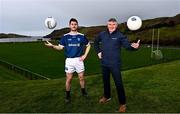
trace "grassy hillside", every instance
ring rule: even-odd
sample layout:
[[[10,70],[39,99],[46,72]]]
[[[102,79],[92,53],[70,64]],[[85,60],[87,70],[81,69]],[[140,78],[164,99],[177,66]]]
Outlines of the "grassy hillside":
[[[143,24],[140,30],[135,31],[131,31],[127,28],[126,23],[123,23],[119,24],[119,30],[129,37],[130,41],[134,41],[138,39],[136,38],[140,38],[141,39],[141,43],[148,44],[152,43],[151,42],[152,32],[152,28],[159,28],[160,30],[160,44],[163,45],[178,45],[179,47],[180,41],[180,36],[178,32],[179,30],[180,32],[180,14],[177,15],[173,17],[161,17],[153,19],[143,20]],[[106,30],[106,26],[105,25],[103,26],[99,26],[85,27],[81,27],[80,26],[79,31],[87,36],[90,40],[94,40],[94,39],[97,35],[100,32]],[[55,30],[51,33],[43,37],[48,37],[54,39],[58,39],[64,34],[70,31],[69,30],[68,28],[62,28],[64,29],[59,29]]]
[[[4,33],[0,33],[0,38],[11,38],[24,37],[28,37],[28,36],[16,34],[11,33],[7,34]]]
[[[44,46],[43,42],[38,42],[36,43],[4,43],[0,45],[0,59],[7,61],[11,63],[29,70],[43,75],[50,78],[59,78],[64,77],[64,60],[65,60],[63,52],[56,51],[52,49],[48,48]],[[174,60],[179,59],[180,59],[180,50],[178,49],[165,49],[167,48],[162,49],[162,51],[164,55],[164,59],[159,61],[150,59],[150,56],[151,48],[142,47],[137,51],[131,52],[127,51],[124,49],[122,49],[122,69],[124,70],[151,65]],[[86,70],[86,75],[90,75],[97,74],[101,72],[100,67],[100,63],[95,52],[93,48],[92,48],[88,57],[86,61],[85,60]]]
[[[117,100],[116,91],[113,83],[111,83],[112,87],[112,100],[108,103],[103,105],[98,103],[98,99],[102,94],[102,78],[101,75],[86,77],[87,84],[87,88],[89,93],[89,99],[85,99],[80,95],[80,91],[79,84],[77,78],[74,79],[72,83],[72,104],[65,104],[64,101],[64,78],[54,80],[50,80],[22,81],[0,82],[0,91],[4,94],[0,94],[0,112],[14,112],[18,113],[23,112],[57,112],[116,112],[118,108],[118,104]],[[180,82],[179,84],[180,78],[180,60],[178,61],[156,65],[148,67],[140,68],[123,72],[123,78],[126,91],[127,99],[127,112],[142,112],[140,113],[149,112],[180,112]]]
[[[160,32],[160,41],[159,39],[160,45],[172,45],[176,46],[174,45],[180,46],[179,43],[180,45],[180,37],[179,33],[180,29],[180,24],[176,25],[172,27],[163,27],[159,28]],[[152,43],[151,38],[152,40],[152,33],[153,29],[151,28],[149,29],[145,29],[147,30],[140,31],[136,33],[132,33],[128,34],[127,35],[131,41],[136,41],[137,39],[141,39],[141,42],[146,44],[150,44]],[[154,41],[156,45],[157,39],[158,35],[157,37],[158,32],[156,28],[155,31],[155,39]]]

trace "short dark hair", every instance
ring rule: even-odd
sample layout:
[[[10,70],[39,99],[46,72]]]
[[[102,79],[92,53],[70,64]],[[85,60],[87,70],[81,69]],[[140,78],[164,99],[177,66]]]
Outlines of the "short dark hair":
[[[78,25],[78,23],[77,19],[73,18],[71,18],[69,22],[70,25],[72,21],[73,22],[76,22]]]
[[[107,21],[110,22],[116,22],[118,21],[114,18],[111,18]]]

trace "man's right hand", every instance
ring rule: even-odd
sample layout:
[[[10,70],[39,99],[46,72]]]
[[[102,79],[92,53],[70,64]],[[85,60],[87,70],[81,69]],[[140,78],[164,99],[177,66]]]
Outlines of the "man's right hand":
[[[99,52],[98,55],[99,59],[102,59],[102,52]]]
[[[45,44],[44,42],[45,45],[49,47],[53,47],[53,44],[48,41],[47,40]]]

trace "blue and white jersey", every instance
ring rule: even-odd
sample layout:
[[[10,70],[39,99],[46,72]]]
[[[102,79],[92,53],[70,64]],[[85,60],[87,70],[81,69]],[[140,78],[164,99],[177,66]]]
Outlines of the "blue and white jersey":
[[[89,43],[88,39],[82,34],[80,33],[74,34],[68,33],[64,35],[59,41],[59,45],[63,46],[65,50],[65,55],[67,58],[71,58],[80,57],[83,53],[85,46],[87,46]]]

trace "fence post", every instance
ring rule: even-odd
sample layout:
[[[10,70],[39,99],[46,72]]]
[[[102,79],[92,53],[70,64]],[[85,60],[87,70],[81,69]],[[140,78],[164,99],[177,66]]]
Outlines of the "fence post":
[[[28,70],[15,65],[7,62],[3,60],[0,59],[0,66],[4,66],[3,67],[8,69],[9,70],[14,71],[14,72],[19,74],[31,80],[36,79],[43,79],[50,80],[50,78],[48,78],[39,74],[33,72]]]

